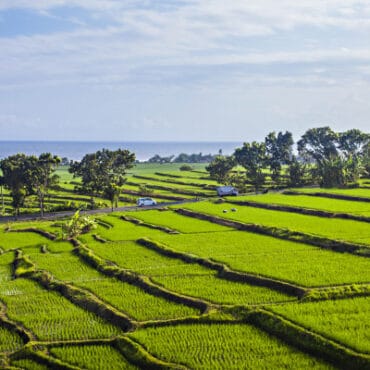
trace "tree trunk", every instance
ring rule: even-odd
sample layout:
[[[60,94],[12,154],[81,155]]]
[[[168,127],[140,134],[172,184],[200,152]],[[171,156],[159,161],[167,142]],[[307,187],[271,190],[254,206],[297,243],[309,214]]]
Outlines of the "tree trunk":
[[[40,211],[41,219],[44,215],[44,196],[43,194],[39,192],[38,197],[39,195],[39,201]]]
[[[5,210],[4,197],[3,190],[3,186],[0,187],[1,188],[1,192],[2,206],[2,213],[3,215]]]

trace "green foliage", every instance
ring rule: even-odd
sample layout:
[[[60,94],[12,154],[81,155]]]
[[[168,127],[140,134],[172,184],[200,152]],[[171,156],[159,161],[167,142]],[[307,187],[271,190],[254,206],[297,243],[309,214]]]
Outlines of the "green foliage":
[[[303,186],[306,182],[306,177],[308,172],[307,165],[298,161],[296,157],[294,155],[288,167],[288,186],[293,187],[299,187]]]
[[[216,156],[214,160],[206,167],[206,169],[209,173],[211,178],[215,180],[219,183],[221,184],[226,183],[226,181],[230,172],[234,167],[235,165],[235,161],[233,157],[224,156],[218,155],[220,156]]]
[[[363,152],[370,139],[370,135],[363,133],[358,130],[349,130],[345,132],[339,133],[334,132],[330,127],[322,127],[307,130],[298,143],[298,150],[300,155],[304,157],[307,161],[314,161],[316,165],[313,172],[313,176],[318,179],[320,186],[325,187],[340,187],[345,186],[349,183],[357,180],[362,170],[361,163],[364,158]]]
[[[267,163],[270,168],[272,181],[273,180],[276,184],[280,184],[280,180],[282,165],[290,163],[292,155],[292,148],[294,141],[291,133],[287,131],[285,133],[279,132],[276,136],[276,132],[272,132],[267,135],[265,139],[265,143],[267,158]]]
[[[182,171],[192,171],[193,169],[193,167],[191,165],[185,164],[181,166],[180,166],[179,170]]]
[[[243,147],[235,149],[234,155],[236,162],[242,166],[246,169],[247,177],[255,187],[256,191],[261,188],[265,181],[265,176],[263,172],[263,169],[266,163],[266,148],[265,143],[259,143],[255,141],[251,143],[244,143]]]
[[[79,210],[75,212],[75,213],[70,220],[64,223],[62,229],[66,239],[70,239],[75,238],[79,235],[90,231],[96,228],[96,224],[95,220],[88,216],[81,215]]]
[[[117,197],[117,188],[124,184],[127,170],[134,166],[135,158],[135,154],[128,151],[120,149],[113,151],[107,149],[103,149],[100,151],[95,152],[97,153],[86,154],[80,162],[72,162],[69,171],[74,174],[75,177],[81,177],[82,182],[81,189],[83,193],[93,196],[97,193],[105,192],[105,195],[110,194],[109,199],[114,202]]]

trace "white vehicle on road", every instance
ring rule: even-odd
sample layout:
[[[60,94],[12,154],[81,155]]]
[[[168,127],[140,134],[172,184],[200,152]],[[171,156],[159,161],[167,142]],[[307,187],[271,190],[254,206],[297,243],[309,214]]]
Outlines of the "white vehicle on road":
[[[137,201],[137,205],[141,207],[142,206],[149,206],[156,205],[157,203],[156,201],[151,198],[145,197],[147,198],[139,198]]]
[[[225,196],[229,195],[236,196],[238,195],[238,190],[231,186],[219,186],[221,187],[217,187],[216,189],[218,196]]]

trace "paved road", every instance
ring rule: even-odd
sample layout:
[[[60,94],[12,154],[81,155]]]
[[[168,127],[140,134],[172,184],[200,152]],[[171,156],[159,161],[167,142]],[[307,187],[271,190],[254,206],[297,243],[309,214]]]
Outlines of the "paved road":
[[[18,221],[46,220],[50,220],[72,216],[76,211],[64,211],[62,212],[46,213],[41,218],[39,213],[31,214],[25,214],[18,216],[17,222]],[[168,206],[177,205],[186,203],[190,203],[200,201],[197,199],[192,200],[187,200],[172,202],[167,202],[159,203],[155,206],[143,206],[145,207],[131,206],[119,207],[114,209],[114,212],[119,211],[135,211],[141,209],[156,209]],[[95,214],[108,213],[112,212],[112,208],[102,208],[98,209],[82,211],[79,213],[88,215]],[[14,216],[0,216],[0,223],[14,222],[15,220]]]

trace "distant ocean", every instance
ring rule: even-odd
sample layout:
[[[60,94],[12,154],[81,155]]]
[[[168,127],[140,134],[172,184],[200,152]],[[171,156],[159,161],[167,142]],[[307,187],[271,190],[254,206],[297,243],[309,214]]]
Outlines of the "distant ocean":
[[[193,153],[212,154],[217,154],[221,148],[223,154],[231,154],[236,148],[241,146],[242,142],[105,142],[49,141],[0,141],[0,159],[20,152],[29,155],[33,154],[38,155],[45,152],[50,152],[61,157],[66,157],[71,160],[80,160],[85,154],[94,152],[100,149],[105,148],[113,150],[120,148],[130,150],[136,154],[136,158],[140,161],[145,161],[156,154],[163,156],[177,155],[181,153],[191,154]]]

